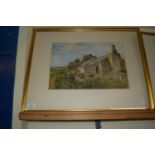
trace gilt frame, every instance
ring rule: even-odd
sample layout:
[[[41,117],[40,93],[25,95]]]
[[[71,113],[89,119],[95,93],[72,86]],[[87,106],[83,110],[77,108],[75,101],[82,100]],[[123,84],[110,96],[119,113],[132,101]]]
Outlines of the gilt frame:
[[[52,28],[34,28],[33,31],[31,43],[30,50],[25,78],[24,88],[23,92],[22,107],[19,117],[21,120],[34,121],[67,121],[72,121],[85,120],[83,121],[90,120],[90,121],[97,120],[134,120],[151,119],[155,119],[155,113],[154,109],[155,107],[155,103],[153,95],[153,91],[148,67],[147,60],[144,48],[144,46],[140,30],[136,27],[56,27]],[[149,108],[143,109],[110,109],[84,110],[32,110],[26,110],[26,103],[28,91],[29,79],[32,61],[33,51],[35,41],[36,33],[39,32],[69,32],[80,32],[101,31],[111,31],[109,32],[117,31],[122,32],[120,31],[134,32],[137,34],[139,47],[143,66],[144,74],[146,85],[148,96],[149,104]]]

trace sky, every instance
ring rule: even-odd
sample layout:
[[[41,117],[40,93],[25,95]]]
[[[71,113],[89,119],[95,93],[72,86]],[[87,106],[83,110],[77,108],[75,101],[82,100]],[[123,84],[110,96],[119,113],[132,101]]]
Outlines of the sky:
[[[51,67],[64,67],[68,65],[71,62],[78,58],[81,59],[82,59],[83,56],[87,54],[91,54],[96,56],[98,57],[103,56],[108,53],[111,52],[112,46],[112,44],[116,46],[117,52],[119,52],[123,58],[123,47],[121,43],[54,43],[52,45],[51,63]]]

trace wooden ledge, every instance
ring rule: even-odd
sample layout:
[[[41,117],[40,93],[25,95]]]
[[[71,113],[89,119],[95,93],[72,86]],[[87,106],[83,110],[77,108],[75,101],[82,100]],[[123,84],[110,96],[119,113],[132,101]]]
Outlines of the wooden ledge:
[[[146,110],[142,109],[138,110],[137,109],[135,110],[105,110],[87,111],[70,111],[52,110],[30,110],[21,112],[19,115],[20,120],[33,121],[84,121],[103,120],[154,120],[155,118],[155,110]]]

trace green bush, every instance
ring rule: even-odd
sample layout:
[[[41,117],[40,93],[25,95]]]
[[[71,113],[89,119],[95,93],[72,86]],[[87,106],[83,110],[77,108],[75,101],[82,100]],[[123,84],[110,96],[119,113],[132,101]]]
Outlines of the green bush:
[[[123,81],[116,79],[109,78],[97,77],[90,79],[84,79],[80,81],[76,80],[77,79],[72,79],[67,76],[68,74],[68,73],[67,69],[63,69],[59,70],[51,70],[50,76],[50,80],[52,80],[54,81],[54,85],[56,89],[102,89],[107,88],[105,89],[112,88],[128,88],[128,82]]]

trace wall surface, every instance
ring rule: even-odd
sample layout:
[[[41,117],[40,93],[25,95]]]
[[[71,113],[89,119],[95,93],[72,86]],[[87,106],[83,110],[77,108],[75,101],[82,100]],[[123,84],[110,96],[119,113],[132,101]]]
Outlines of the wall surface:
[[[13,98],[14,83],[15,77],[15,70],[16,56],[18,37],[18,33],[19,27],[17,26],[1,26],[0,29],[0,129],[8,129],[12,128],[12,116]]]
[[[27,60],[30,43],[31,37],[31,28],[29,27],[20,27],[19,31],[18,44],[17,50],[16,67],[16,75],[15,80],[14,93],[13,110],[13,128],[22,128],[22,126],[23,122],[18,119],[18,115],[20,110],[21,110],[21,105],[23,90],[23,86],[25,73]]]
[[[28,55],[31,37],[32,32],[32,28],[30,27],[20,27],[19,38],[17,55],[16,70],[16,76],[14,94],[14,99],[13,118],[13,128],[17,128],[34,129],[40,128],[45,129],[94,129],[95,127],[95,122],[91,121],[90,122],[86,121],[82,122],[78,121],[79,122],[35,122],[21,121],[18,119],[18,115],[20,111],[21,107],[22,96],[23,90],[24,77],[26,66]],[[150,121],[102,121],[101,123],[101,127],[106,129],[107,128],[155,128],[155,121]],[[155,29],[149,28],[142,28],[143,31],[154,32],[155,32]]]

